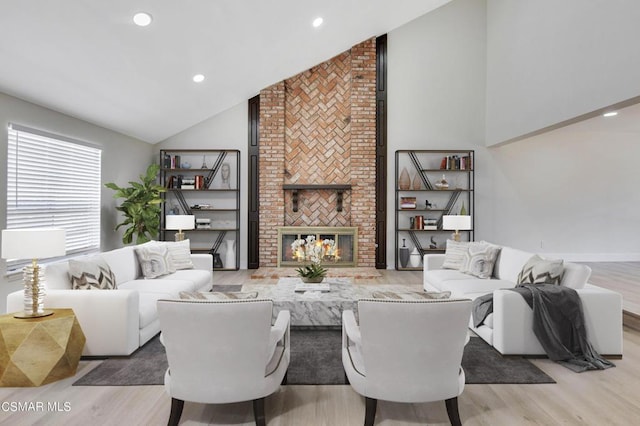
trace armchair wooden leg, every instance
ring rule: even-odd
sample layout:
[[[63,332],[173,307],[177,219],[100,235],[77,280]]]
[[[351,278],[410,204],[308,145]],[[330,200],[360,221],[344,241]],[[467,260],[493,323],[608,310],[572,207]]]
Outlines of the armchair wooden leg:
[[[459,414],[457,396],[446,400],[445,402],[448,415],[450,421],[453,426],[460,426],[462,425]]]
[[[365,419],[364,426],[373,426],[377,407],[377,399],[370,398],[365,396]]]
[[[265,413],[264,398],[260,398],[258,399],[254,399],[253,402],[254,417],[256,426],[265,426],[266,424],[265,417]]]
[[[177,426],[179,423],[183,409],[184,405],[184,401],[178,399],[172,398],[171,403],[171,410],[169,419],[168,426]]]

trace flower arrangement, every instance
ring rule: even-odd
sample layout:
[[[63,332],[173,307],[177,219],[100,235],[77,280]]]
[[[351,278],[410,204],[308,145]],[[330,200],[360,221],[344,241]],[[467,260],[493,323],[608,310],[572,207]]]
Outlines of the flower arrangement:
[[[309,264],[295,270],[304,281],[313,281],[320,282],[326,274],[327,269],[321,266],[322,262],[326,260],[338,260],[337,248],[334,239],[326,239],[322,240],[316,239],[315,235],[309,235],[304,239],[297,239],[291,245],[293,256],[299,262],[309,262]]]

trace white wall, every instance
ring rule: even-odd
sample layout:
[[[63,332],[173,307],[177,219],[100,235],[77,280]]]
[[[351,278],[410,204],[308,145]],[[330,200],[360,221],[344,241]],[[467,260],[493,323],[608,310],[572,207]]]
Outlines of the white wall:
[[[494,177],[491,190],[497,207],[494,211],[493,240],[527,250],[549,253],[547,255],[583,261],[640,261],[640,216],[637,211],[640,206],[640,194],[636,186],[640,179],[640,169],[637,165],[640,152],[637,132],[615,131],[615,118],[598,117],[590,120],[490,150]],[[635,116],[640,113],[640,107],[632,107]],[[614,129],[600,130],[604,125]],[[598,120],[607,120],[606,125]]]
[[[2,177],[0,187],[0,200],[6,200],[7,158],[7,129],[9,122],[92,143],[102,149],[102,182],[114,181],[122,185],[143,173],[152,160],[152,145],[146,143],[43,107],[0,93],[0,173]],[[121,238],[122,232],[114,232],[115,225],[121,221],[115,208],[117,203],[113,197],[113,191],[103,187],[101,198],[101,242],[102,250],[107,250],[122,246]],[[21,288],[21,284],[12,277],[11,282],[5,277],[6,269],[4,260],[0,260],[0,312],[5,312],[6,294]],[[3,229],[6,225],[6,208],[0,208],[0,223]]]
[[[240,241],[236,243],[236,247],[240,246],[240,269],[247,269],[247,226],[248,156],[248,102],[244,102],[191,127],[155,145],[154,150],[157,158],[161,149],[240,149],[241,162],[240,209]]]
[[[489,158],[484,143],[486,44],[485,1],[454,1],[393,31],[388,34],[388,152],[387,213],[388,217],[387,250],[387,265],[393,269],[395,258],[394,236],[395,222],[394,209],[395,181],[395,151],[402,149],[474,149],[476,156],[476,239],[492,239],[492,213],[493,209]]]
[[[488,0],[487,15],[488,22],[487,39],[487,144],[492,145],[513,139],[629,99],[640,95],[640,28],[640,2],[619,0],[540,0],[534,1]]]

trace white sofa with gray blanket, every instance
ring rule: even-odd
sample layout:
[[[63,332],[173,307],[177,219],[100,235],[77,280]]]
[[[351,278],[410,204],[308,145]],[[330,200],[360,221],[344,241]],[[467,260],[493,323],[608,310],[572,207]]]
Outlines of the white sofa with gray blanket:
[[[450,242],[448,242],[447,254],[428,254],[424,256],[424,290],[429,291],[451,291],[453,297],[463,297],[474,299],[489,292],[493,292],[493,311],[480,326],[476,327],[470,322],[471,329],[501,353],[507,355],[545,355],[544,351],[533,331],[533,311],[521,295],[508,289],[515,287],[524,266],[533,258],[535,254],[508,247],[498,247],[497,257],[486,278],[481,278],[468,272],[468,267],[461,270],[454,268],[458,265],[454,262],[447,267],[446,256],[456,252],[449,250]],[[596,351],[603,355],[612,356],[621,356],[623,348],[622,327],[622,297],[619,293],[589,284],[591,269],[587,266],[569,262],[561,262],[561,272],[559,284],[575,289],[582,302],[588,338]]]
[[[156,300],[178,298],[181,291],[193,292],[210,290],[213,259],[210,254],[190,254],[188,247],[189,240],[185,240],[186,250],[177,271],[173,265],[162,271],[168,262],[149,257],[151,262],[144,262],[150,268],[147,275],[157,277],[145,278],[136,248],[147,247],[155,243],[121,248],[94,255],[50,264],[46,269],[46,295],[44,301],[45,308],[72,308],[86,337],[83,356],[100,356],[129,355],[161,331]],[[70,261],[76,270],[79,264],[99,264],[104,261],[115,277],[116,289],[72,289],[79,286],[87,288],[85,277],[72,283]],[[13,312],[23,310],[23,292],[19,291],[7,295],[7,312]],[[101,271],[90,275],[103,278],[111,274]],[[161,260],[167,256],[162,252]],[[180,246],[180,243],[166,243]],[[156,243],[161,246],[165,243]]]

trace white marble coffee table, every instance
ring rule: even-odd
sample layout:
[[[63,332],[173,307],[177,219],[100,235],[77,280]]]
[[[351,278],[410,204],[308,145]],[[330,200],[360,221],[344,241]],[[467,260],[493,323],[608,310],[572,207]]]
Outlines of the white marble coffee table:
[[[371,298],[374,291],[420,291],[422,286],[390,285],[369,285],[351,284],[351,280],[347,278],[325,278],[324,283],[329,283],[331,290],[327,292],[312,292],[298,293],[294,292],[295,285],[302,282],[299,278],[281,278],[276,285],[270,284],[246,284],[242,287],[242,291],[249,292],[258,292],[258,298],[266,298],[274,301],[274,318],[280,310],[289,310],[291,315],[291,326],[341,326],[342,310],[352,310],[357,311],[357,300],[364,298]]]

